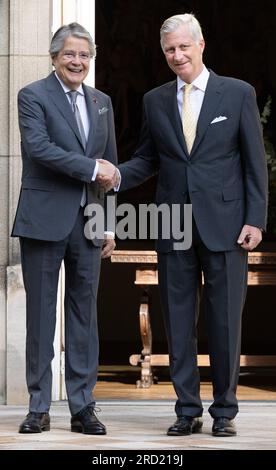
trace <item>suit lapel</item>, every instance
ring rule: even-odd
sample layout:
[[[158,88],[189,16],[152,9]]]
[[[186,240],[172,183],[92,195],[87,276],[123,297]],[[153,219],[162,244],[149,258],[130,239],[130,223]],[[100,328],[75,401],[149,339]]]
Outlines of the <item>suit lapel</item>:
[[[184,137],[182,123],[178,107],[177,98],[177,84],[176,80],[169,83],[166,90],[165,99],[165,107],[166,111],[169,115],[170,120],[172,124],[178,140],[184,152],[187,159],[189,155]]]
[[[70,126],[75,134],[81,145],[82,145],[82,141],[76,120],[71,108],[68,100],[60,84],[56,78],[54,72],[48,76],[46,80],[46,86],[49,93],[50,98],[55,106],[57,107],[59,111]]]
[[[210,71],[210,75],[205,92],[204,98],[198,120],[196,136],[193,147],[192,146],[191,156],[193,155],[205,134],[207,129],[215,115],[216,110],[222,98],[222,94],[223,82],[214,72]]]
[[[85,95],[87,110],[89,118],[90,124],[89,132],[87,142],[86,151],[87,155],[91,154],[93,144],[98,121],[99,117],[99,105],[98,100],[96,96],[93,92],[94,91],[90,89],[85,85],[83,83],[83,88]]]

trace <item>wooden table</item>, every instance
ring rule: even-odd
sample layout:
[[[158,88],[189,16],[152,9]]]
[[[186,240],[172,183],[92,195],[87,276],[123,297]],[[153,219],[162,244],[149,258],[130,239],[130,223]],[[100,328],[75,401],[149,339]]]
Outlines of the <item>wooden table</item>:
[[[150,287],[158,284],[157,259],[157,255],[155,251],[122,251],[116,250],[111,257],[111,262],[118,263],[131,263],[135,265],[135,284],[141,287],[142,293],[139,311],[140,331],[143,348],[140,354],[132,354],[129,359],[131,365],[141,365],[141,379],[137,381],[137,388],[149,388],[153,382],[152,366],[169,366],[169,356],[166,354],[152,354],[152,337],[149,306]],[[268,252],[254,252],[249,253],[248,264],[248,285],[276,285],[276,253]],[[240,366],[254,366],[258,367],[265,366],[276,366],[276,355],[240,355]],[[198,366],[209,366],[209,355],[198,355]]]

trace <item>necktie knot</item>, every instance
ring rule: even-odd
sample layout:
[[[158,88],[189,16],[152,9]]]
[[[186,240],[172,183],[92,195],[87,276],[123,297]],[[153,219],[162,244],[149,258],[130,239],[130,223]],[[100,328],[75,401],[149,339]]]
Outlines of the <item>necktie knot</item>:
[[[79,91],[73,90],[72,90],[68,92],[68,94],[70,98],[71,102],[74,108],[76,105],[77,98],[78,92]]]
[[[193,86],[192,82],[191,84],[185,84],[184,88],[183,86],[184,94],[190,94],[191,91],[193,87]]]

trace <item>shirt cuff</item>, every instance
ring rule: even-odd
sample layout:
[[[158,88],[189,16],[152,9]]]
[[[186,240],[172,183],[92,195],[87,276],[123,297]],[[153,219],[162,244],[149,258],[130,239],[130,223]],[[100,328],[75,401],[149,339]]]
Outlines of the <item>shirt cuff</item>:
[[[114,232],[110,231],[104,231],[104,238],[107,239],[115,239],[115,235]]]
[[[113,188],[114,192],[118,192],[120,188],[121,182],[121,174],[118,168],[116,168],[117,175],[119,180],[118,185]]]
[[[99,167],[99,163],[100,162],[96,161],[94,170],[91,181],[95,181],[98,173]]]

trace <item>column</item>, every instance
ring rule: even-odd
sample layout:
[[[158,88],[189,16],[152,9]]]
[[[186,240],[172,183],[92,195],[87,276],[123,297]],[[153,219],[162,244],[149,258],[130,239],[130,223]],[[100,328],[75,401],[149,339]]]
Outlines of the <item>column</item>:
[[[6,260],[2,256],[3,270],[7,267],[7,286],[6,290],[7,306],[6,327],[3,331],[6,331],[6,376],[6,397],[1,393],[7,404],[22,404],[27,402],[27,397],[25,381],[25,295],[22,280],[18,239],[13,239],[9,237],[17,204],[20,186],[21,171],[20,140],[18,128],[17,107],[17,92],[25,85],[48,75],[51,69],[51,64],[48,52],[50,35],[51,0],[10,0],[0,3],[5,13],[7,35],[4,50],[2,40],[0,48],[7,52],[0,60],[6,61],[6,67],[1,68],[6,71],[5,105],[7,113],[1,110],[1,122],[6,115],[5,140],[5,147],[1,153],[1,160],[4,166],[1,172],[1,190],[6,189],[5,202],[5,207],[0,207],[1,215],[1,220],[5,220],[3,244],[5,243]],[[0,11],[1,22],[4,20]],[[1,318],[4,312],[1,307]],[[1,254],[5,253],[1,246]]]

